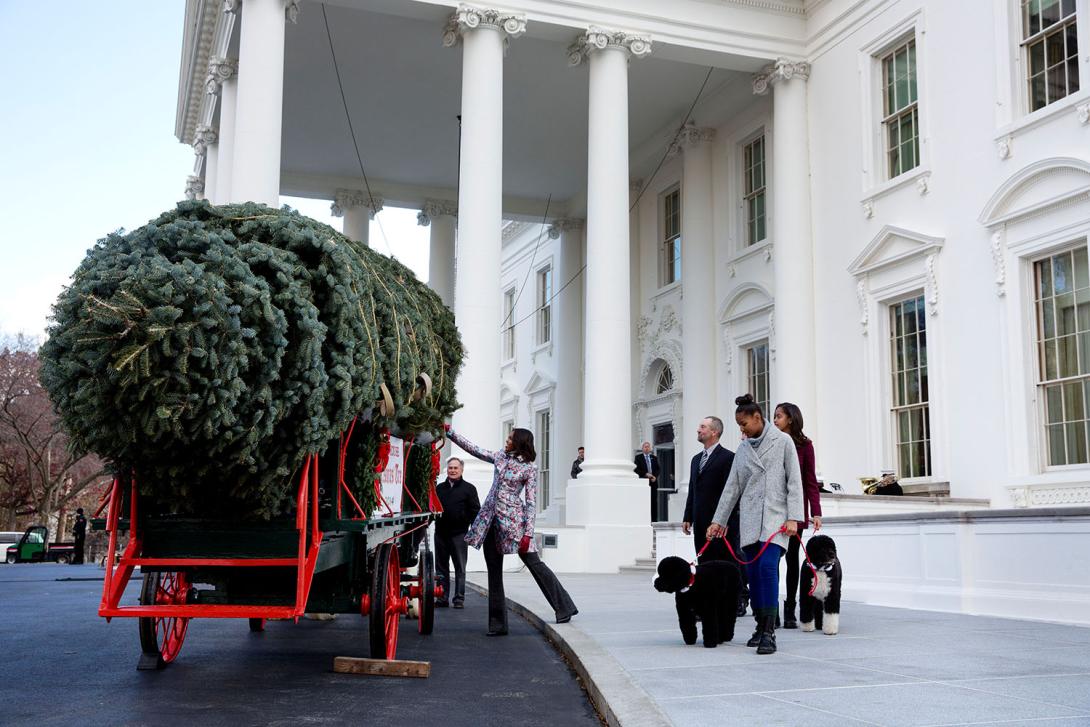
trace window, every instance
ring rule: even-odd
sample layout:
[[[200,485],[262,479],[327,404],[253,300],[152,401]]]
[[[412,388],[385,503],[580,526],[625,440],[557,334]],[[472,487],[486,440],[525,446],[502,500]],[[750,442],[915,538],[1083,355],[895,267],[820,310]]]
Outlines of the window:
[[[656,384],[656,394],[663,394],[673,389],[674,384],[672,370],[668,365],[664,365],[658,377]]]
[[[512,288],[504,292],[503,307],[503,360],[508,361],[515,357],[514,309],[515,297],[515,290]]]
[[[770,382],[769,351],[769,341],[765,339],[746,348],[747,374],[748,390],[765,414],[766,418],[769,416]]]
[[[1028,75],[1028,95],[1030,111],[1034,111],[1080,90],[1076,14],[1076,0],[1021,0],[1022,10],[1022,47]]]
[[[889,178],[894,178],[920,165],[919,119],[916,66],[916,44],[913,38],[882,58],[882,73],[885,139]]]
[[[551,302],[553,295],[553,279],[551,266],[538,270],[537,279],[537,289],[538,293],[537,300],[537,345],[548,343],[551,339]]]
[[[1087,404],[1090,397],[1090,282],[1086,246],[1081,246],[1038,261],[1034,264],[1036,294],[1035,298],[1040,397],[1043,401],[1049,466],[1083,464],[1089,462],[1087,436]]]
[[[899,475],[904,479],[931,476],[930,434],[925,300],[922,294],[889,306],[890,316],[892,379],[892,416]]]
[[[502,441],[506,442],[506,440],[511,434],[515,426],[514,420],[505,420],[502,424]]]
[[[765,211],[766,189],[765,158],[765,140],[764,135],[744,146],[744,198],[746,233],[746,245],[752,245],[765,239],[766,235],[766,218]]]
[[[662,197],[663,240],[661,247],[661,285],[667,285],[679,281],[681,277],[681,212],[680,189],[675,189]]]
[[[547,508],[550,500],[550,470],[551,448],[551,412],[547,410],[538,411],[536,424],[537,432],[537,451],[539,467],[539,478],[538,509],[543,510]]]

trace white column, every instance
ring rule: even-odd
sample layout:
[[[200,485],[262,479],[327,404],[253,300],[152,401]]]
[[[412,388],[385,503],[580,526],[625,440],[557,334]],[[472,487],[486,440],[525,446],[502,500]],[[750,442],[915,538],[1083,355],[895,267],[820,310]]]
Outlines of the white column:
[[[455,203],[443,200],[432,200],[428,199],[424,204],[417,217],[419,225],[430,226],[429,275],[428,284],[449,308],[454,306],[455,272],[455,238],[457,218],[457,207]]]
[[[754,93],[765,94],[771,85],[773,92],[771,208],[772,212],[771,235],[775,245],[774,258],[775,309],[773,338],[775,359],[772,363],[771,394],[774,401],[791,401],[799,406],[809,422],[817,423],[816,401],[813,255],[806,83],[810,70],[810,64],[779,59],[754,78]]]
[[[462,121],[454,311],[466,354],[457,383],[458,396],[463,406],[454,416],[454,428],[469,439],[489,448],[501,447],[499,415],[500,347],[500,276],[502,201],[503,59],[505,42],[525,32],[525,16],[462,5],[451,17],[444,31],[443,44],[449,48],[461,41],[463,48],[461,106]],[[465,478],[486,490],[491,480],[491,467],[472,458],[466,458]]]
[[[678,149],[683,155],[683,170],[681,190],[682,272],[682,431],[676,433],[681,461],[685,463],[702,448],[694,435],[700,420],[714,412],[715,348],[717,340],[715,321],[715,254],[713,237],[712,148],[714,129],[703,129],[688,124],[679,135]],[[687,482],[688,466],[682,469]]]
[[[555,444],[562,464],[566,469],[576,457],[578,447],[584,444],[582,432],[583,406],[583,276],[581,270],[583,263],[583,241],[584,219],[564,218],[555,221],[548,231],[550,239],[560,239],[560,255],[555,290],[567,285],[557,296],[554,305],[557,312],[557,383],[554,420]],[[569,483],[566,472],[557,480],[563,484],[553,498],[553,505],[559,507],[560,523],[566,522],[566,490]]]
[[[215,203],[217,179],[217,146],[218,135],[214,127],[202,125],[197,127],[193,146],[196,154],[203,160],[204,198]]]
[[[632,408],[631,367],[629,168],[628,113],[628,65],[630,56],[642,57],[650,53],[650,38],[592,27],[569,50],[569,62],[576,65],[586,61],[589,68],[588,154],[587,206],[586,329],[584,395],[584,443],[587,452],[582,475],[567,488],[567,523],[581,528],[584,540],[582,570],[608,572],[650,554],[652,534],[647,511],[647,487],[633,474],[631,426]]]
[[[245,0],[242,6],[237,99],[232,170],[232,199],[239,202],[252,201],[279,208],[285,24],[286,7],[296,12],[297,3],[290,0]]]
[[[369,196],[366,191],[345,189],[337,189],[331,208],[332,216],[344,218],[343,229],[343,234],[349,238],[369,245],[369,236],[370,222],[374,219],[375,215],[383,209],[384,200],[380,195]]]
[[[211,94],[219,94],[219,125],[214,156],[216,173],[215,188],[213,194],[209,197],[214,204],[225,204],[232,201],[232,172],[235,134],[235,115],[237,96],[237,78],[238,60],[231,58],[218,58],[210,61],[206,91]]]

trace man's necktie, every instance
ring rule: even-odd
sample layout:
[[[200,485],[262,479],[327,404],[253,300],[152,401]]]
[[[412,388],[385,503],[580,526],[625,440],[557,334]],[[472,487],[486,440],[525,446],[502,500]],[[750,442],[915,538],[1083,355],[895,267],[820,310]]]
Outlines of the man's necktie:
[[[645,454],[645,467],[647,472],[650,473],[652,468],[651,469],[650,455],[646,453]]]
[[[704,450],[698,469],[698,473],[702,473],[703,470],[709,458],[709,450]]]

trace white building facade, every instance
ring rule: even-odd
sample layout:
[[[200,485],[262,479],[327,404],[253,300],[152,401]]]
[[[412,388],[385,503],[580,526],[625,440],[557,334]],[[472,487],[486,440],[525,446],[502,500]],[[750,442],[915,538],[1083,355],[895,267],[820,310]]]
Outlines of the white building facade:
[[[679,521],[699,418],[715,413],[732,425],[734,396],[750,391],[766,406],[785,400],[799,404],[816,445],[819,477],[859,494],[858,478],[892,469],[908,489],[994,509],[1090,504],[1090,0],[603,0],[580,2],[513,0],[497,7],[405,0],[340,0],[326,4],[277,0],[189,1],[176,134],[198,153],[187,191],[217,201],[276,201],[279,193],[335,200],[349,234],[365,240],[368,219],[382,204],[415,208],[432,230],[431,282],[455,311],[468,352],[454,425],[472,439],[497,444],[507,426],[532,428],[544,453],[541,531],[555,537],[543,554],[558,570],[611,571],[651,552],[649,488],[632,474],[632,453],[647,439],[673,468],[658,519]],[[363,185],[335,79],[331,44],[369,182]],[[578,445],[588,448],[582,476],[571,481],[569,471]],[[926,498],[890,509],[951,508]],[[466,478],[487,483],[487,469],[470,467]]]

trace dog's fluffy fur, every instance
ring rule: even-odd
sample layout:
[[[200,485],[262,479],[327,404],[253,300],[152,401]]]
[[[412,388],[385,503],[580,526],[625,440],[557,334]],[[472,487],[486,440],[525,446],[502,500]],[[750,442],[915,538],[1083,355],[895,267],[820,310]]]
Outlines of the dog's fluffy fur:
[[[696,624],[698,617],[702,625],[704,647],[711,648],[733,639],[737,614],[737,605],[741,579],[738,568],[732,563],[724,561],[708,561],[697,566],[694,575],[689,563],[679,557],[672,556],[662,559],[658,566],[658,576],[653,583],[657,591],[675,594],[675,602],[680,629],[686,644],[695,644],[697,639]]]
[[[814,572],[804,562],[801,566],[800,601],[800,623],[803,631],[813,631],[819,628],[827,635],[838,634],[842,587],[842,567],[837,555],[835,542],[830,537],[823,535],[815,535],[806,543],[806,549],[810,559],[817,571],[817,582],[812,596],[808,594],[815,577]]]

